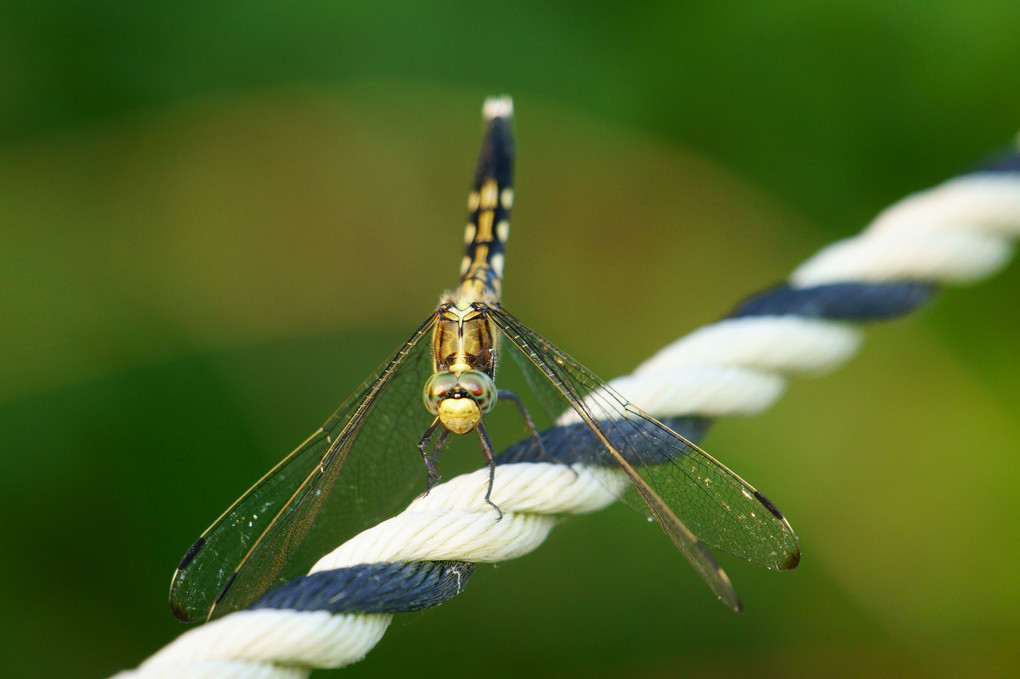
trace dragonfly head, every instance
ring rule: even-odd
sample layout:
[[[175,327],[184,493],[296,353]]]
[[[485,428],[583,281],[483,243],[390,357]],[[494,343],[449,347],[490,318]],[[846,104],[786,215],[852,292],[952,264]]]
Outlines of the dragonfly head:
[[[473,430],[480,420],[482,415],[493,408],[497,399],[497,391],[492,379],[486,373],[476,370],[467,370],[459,375],[446,371],[440,371],[432,375],[425,384],[423,396],[426,408],[437,417],[450,432],[461,434]]]

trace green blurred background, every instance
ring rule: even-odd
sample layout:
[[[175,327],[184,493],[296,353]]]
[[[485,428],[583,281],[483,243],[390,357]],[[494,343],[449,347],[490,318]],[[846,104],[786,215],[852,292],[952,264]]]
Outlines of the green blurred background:
[[[101,676],[136,664],[186,629],[170,618],[165,599],[171,572],[188,544],[254,479],[313,430],[432,308],[440,291],[456,282],[466,193],[480,135],[479,110],[484,95],[511,92],[517,106],[518,188],[504,299],[509,309],[606,378],[627,372],[664,344],[726,312],[739,298],[778,280],[823,244],[857,232],[883,206],[952,175],[1009,141],[1020,126],[1020,3],[843,1],[635,3],[552,2],[478,3],[303,2],[152,3],[6,0],[0,30],[0,511],[3,524],[1,661],[7,676]],[[384,641],[347,676],[862,676],[1017,676],[1020,590],[1018,313],[1020,266],[977,287],[947,290],[917,315],[870,329],[863,353],[835,375],[797,380],[781,402],[759,418],[719,421],[704,445],[780,505],[802,538],[801,568],[780,575],[722,556],[748,610],[738,617],[716,601],[660,532],[624,506],[566,521],[534,555],[479,569],[464,594],[432,612],[398,616]]]

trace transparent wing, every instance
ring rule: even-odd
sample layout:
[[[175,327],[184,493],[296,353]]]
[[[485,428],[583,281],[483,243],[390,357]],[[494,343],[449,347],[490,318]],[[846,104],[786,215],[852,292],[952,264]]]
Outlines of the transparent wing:
[[[169,601],[174,615],[182,621],[212,618],[246,607],[277,582],[286,567],[288,576],[308,569],[319,542],[336,546],[365,527],[386,518],[410,496],[416,483],[424,480],[425,470],[414,448],[433,418],[421,404],[421,388],[432,369],[430,343],[426,337],[437,319],[434,314],[344,403],[324,425],[270,471],[228,509],[188,550],[172,580]],[[322,538],[305,541],[311,531]]]
[[[554,416],[567,410],[577,414],[574,425],[561,416],[558,425],[570,434],[554,438],[559,449],[551,452],[561,459],[582,459],[597,464],[615,464],[628,476],[643,503],[699,574],[721,598],[737,611],[741,607],[729,579],[706,548],[711,546],[770,569],[793,569],[801,558],[796,536],[785,518],[773,504],[749,484],[692,443],[636,407],[591,372],[501,308],[491,308],[491,318],[508,340],[510,352],[520,351],[525,374],[539,372],[544,378],[528,378],[547,412]]]

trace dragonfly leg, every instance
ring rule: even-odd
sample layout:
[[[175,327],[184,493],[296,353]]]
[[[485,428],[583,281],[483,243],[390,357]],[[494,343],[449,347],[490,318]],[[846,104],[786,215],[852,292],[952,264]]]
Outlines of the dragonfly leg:
[[[538,454],[538,458],[548,460],[557,464],[569,465],[562,460],[546,453],[541,437],[526,407],[520,397],[512,391],[501,389],[497,393],[498,400],[504,400],[511,401],[515,403],[530,432],[532,438],[537,448]],[[571,468],[576,478],[577,472]]]
[[[437,472],[435,466],[438,460],[439,451],[445,443],[450,431],[444,427],[439,431],[434,440],[434,444],[432,454],[426,460],[426,465],[429,471],[429,478],[427,482],[427,493],[440,481],[440,477]]]
[[[427,493],[437,483],[440,481],[440,477],[434,466],[434,460],[438,454],[438,450],[445,441],[448,431],[444,426],[443,430],[436,439],[436,444],[431,455],[425,453],[429,442],[441,424],[441,420],[437,417],[425,433],[419,442],[418,447],[420,454],[428,472]]]
[[[483,450],[487,458],[489,466],[489,478],[488,487],[484,498],[487,503],[496,510],[498,514],[497,521],[502,519],[503,513],[499,507],[490,500],[494,481],[495,470],[494,453],[492,444],[484,427],[480,420],[476,427],[480,438]]]

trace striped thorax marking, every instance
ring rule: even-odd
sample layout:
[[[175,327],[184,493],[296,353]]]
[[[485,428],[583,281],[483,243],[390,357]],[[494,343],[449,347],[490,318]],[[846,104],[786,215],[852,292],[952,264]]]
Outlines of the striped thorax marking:
[[[433,372],[447,370],[457,375],[471,369],[492,373],[496,354],[496,333],[485,311],[485,305],[477,304],[461,308],[450,300],[440,306],[438,320],[433,332]]]

